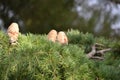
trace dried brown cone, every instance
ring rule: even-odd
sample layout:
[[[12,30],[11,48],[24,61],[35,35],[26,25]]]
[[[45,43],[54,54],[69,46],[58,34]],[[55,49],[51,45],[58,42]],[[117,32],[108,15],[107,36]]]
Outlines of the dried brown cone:
[[[15,45],[17,42],[19,34],[19,28],[17,23],[13,23],[8,27],[7,32],[10,42],[11,45]]]
[[[60,31],[57,36],[57,41],[61,44],[68,44],[68,39],[65,33],[66,32]]]
[[[48,40],[53,41],[51,42],[56,42],[57,32],[57,31],[53,29],[53,30],[50,31],[47,36]]]

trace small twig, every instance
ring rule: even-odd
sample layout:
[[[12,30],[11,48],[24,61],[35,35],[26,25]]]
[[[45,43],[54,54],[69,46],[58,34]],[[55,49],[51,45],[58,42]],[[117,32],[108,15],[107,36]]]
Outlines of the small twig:
[[[96,59],[103,60],[105,58],[102,57],[94,56],[90,58],[92,59]]]
[[[98,54],[102,54],[100,55],[106,54],[104,53],[112,50],[111,48],[99,50],[97,52],[97,47],[99,46],[104,47],[104,45],[103,44],[95,43],[92,47],[91,53],[90,51],[86,56],[90,59],[96,59],[103,60],[105,58],[101,57],[95,55]]]
[[[92,51],[87,54],[88,59],[89,58],[93,57],[96,53],[96,48],[94,44],[92,47]]]
[[[97,51],[96,50],[96,54],[102,54],[100,55],[106,54],[104,53],[112,50],[111,48],[107,48],[109,49],[105,49]]]
[[[95,43],[95,46],[100,46],[104,47],[104,45],[99,43]]]

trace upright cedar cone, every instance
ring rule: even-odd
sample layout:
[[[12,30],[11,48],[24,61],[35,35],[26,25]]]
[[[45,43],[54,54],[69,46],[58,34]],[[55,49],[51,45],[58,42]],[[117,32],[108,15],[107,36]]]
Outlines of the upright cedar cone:
[[[68,44],[68,39],[66,35],[63,31],[60,31],[57,36],[57,41],[62,44]]]
[[[18,39],[19,32],[19,28],[17,23],[12,23],[8,28],[7,33],[9,37],[10,43],[12,45],[16,44]]]
[[[47,39],[53,42],[57,41],[56,40],[57,35],[57,31],[55,30],[51,30],[48,34],[47,37],[49,38]]]

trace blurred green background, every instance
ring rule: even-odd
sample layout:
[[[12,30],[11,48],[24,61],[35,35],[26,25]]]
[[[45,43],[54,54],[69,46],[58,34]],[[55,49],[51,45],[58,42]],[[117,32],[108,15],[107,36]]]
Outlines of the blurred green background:
[[[12,22],[17,22],[20,26],[20,31],[23,33],[29,32],[34,33],[44,34],[48,33],[51,29],[56,29],[57,31],[64,30],[62,31],[67,31],[70,29],[77,29],[83,32],[89,32],[94,34],[95,35],[99,36],[118,37],[119,39],[120,35],[120,7],[119,0],[28,0],[30,1],[24,0],[0,0],[0,29],[5,31],[7,28],[11,23]]]

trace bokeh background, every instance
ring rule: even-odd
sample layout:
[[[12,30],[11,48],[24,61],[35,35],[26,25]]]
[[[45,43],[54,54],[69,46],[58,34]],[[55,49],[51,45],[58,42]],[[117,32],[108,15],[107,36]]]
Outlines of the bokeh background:
[[[89,32],[94,34],[96,36],[104,36],[109,37],[120,38],[120,4],[119,0],[0,0],[0,29],[4,31],[6,31],[6,30],[11,23],[12,22],[16,22],[19,24],[20,28],[20,30],[22,33],[26,33],[30,32],[36,34],[46,34],[52,29],[56,29],[57,31],[64,30],[62,31],[67,31],[71,29],[77,29],[85,33],[85,32]]]

